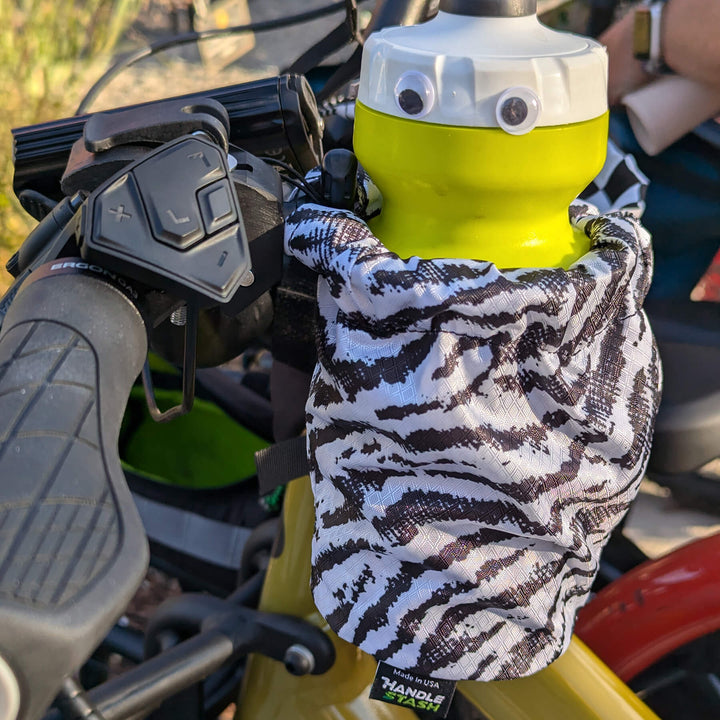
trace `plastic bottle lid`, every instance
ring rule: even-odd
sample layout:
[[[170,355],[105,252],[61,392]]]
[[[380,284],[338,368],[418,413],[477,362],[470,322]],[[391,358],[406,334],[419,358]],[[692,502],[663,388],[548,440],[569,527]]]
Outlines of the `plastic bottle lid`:
[[[523,134],[537,127],[562,125],[594,119],[607,111],[607,54],[602,46],[589,38],[553,30],[541,24],[535,13],[512,16],[474,16],[441,11],[433,20],[418,26],[388,28],[370,36],[365,44],[358,100],[368,107],[393,116],[452,126],[481,127],[499,127],[512,134]]]

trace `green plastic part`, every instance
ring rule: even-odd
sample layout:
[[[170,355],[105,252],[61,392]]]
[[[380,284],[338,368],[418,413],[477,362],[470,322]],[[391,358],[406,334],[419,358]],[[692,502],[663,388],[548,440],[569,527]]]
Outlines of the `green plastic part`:
[[[195,489],[224,487],[256,475],[254,453],[268,446],[267,442],[234,421],[214,404],[196,398],[191,412],[168,423],[155,423],[147,412],[143,389],[133,388],[121,435],[120,453],[125,466],[140,474],[168,484]],[[180,403],[180,392],[156,389],[155,394],[160,406],[167,407]]]

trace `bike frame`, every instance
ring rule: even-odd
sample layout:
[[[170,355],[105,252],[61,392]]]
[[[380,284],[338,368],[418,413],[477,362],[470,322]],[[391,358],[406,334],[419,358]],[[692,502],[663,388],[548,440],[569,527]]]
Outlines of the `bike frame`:
[[[720,552],[720,535],[714,535],[688,544],[660,558],[646,562],[630,571],[598,593],[579,613],[576,631],[624,681],[628,681],[666,655],[686,644],[720,629],[720,567],[716,561]],[[616,638],[623,638],[621,643],[615,642]]]
[[[251,656],[238,703],[238,720],[273,720],[290,717],[305,720],[406,720],[417,717],[411,710],[369,699],[368,694],[376,669],[375,661],[357,648],[338,638],[329,628],[314,606],[310,590],[310,552],[314,523],[313,501],[309,478],[305,477],[290,482],[285,497],[281,532],[268,569],[260,604],[262,610],[299,616],[320,627],[334,640],[337,656],[334,666],[324,675],[292,676],[280,663],[261,656]],[[488,683],[460,682],[457,689],[490,720],[557,720],[558,716],[578,720],[657,720],[657,716],[600,660],[578,638],[573,638],[569,650],[557,661],[536,675],[523,679]]]

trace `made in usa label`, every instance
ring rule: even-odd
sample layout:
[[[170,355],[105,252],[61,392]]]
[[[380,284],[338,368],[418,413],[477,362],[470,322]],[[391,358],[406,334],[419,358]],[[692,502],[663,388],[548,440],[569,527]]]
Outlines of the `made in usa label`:
[[[441,680],[420,676],[408,671],[395,668],[383,662],[379,662],[375,678],[370,691],[370,698],[397,705],[410,708],[428,717],[443,718],[447,715],[455,691],[456,683],[450,680]]]

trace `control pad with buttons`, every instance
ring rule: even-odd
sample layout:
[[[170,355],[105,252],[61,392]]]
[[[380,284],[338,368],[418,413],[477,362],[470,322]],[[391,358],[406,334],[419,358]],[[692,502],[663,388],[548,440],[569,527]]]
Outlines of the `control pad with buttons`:
[[[229,302],[238,288],[251,277],[250,257],[243,219],[225,156],[219,147],[200,136],[187,136],[161,146],[115,175],[90,196],[80,228],[82,258],[103,266],[204,305]]]

